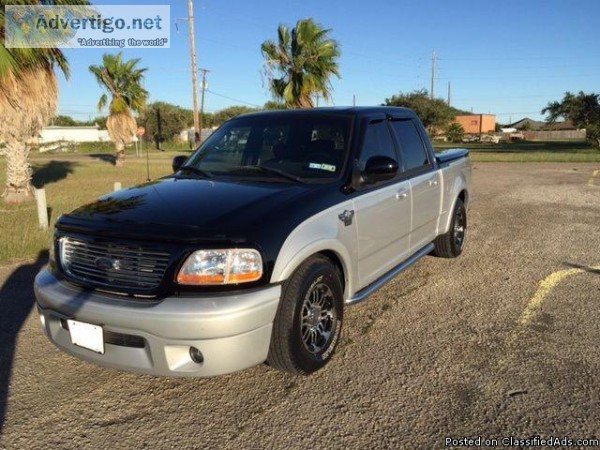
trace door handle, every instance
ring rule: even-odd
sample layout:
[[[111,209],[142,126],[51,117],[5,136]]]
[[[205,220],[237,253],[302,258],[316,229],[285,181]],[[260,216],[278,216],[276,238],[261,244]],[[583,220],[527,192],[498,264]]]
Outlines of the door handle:
[[[402,189],[396,193],[396,198],[397,200],[401,200],[407,198],[408,194],[408,192],[406,189]]]
[[[434,186],[438,184],[438,182],[437,178],[434,178],[429,180],[429,186]]]

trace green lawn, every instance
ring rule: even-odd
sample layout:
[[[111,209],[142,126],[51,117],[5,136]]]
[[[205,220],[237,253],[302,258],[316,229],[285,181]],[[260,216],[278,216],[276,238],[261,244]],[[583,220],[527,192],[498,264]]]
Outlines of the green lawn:
[[[107,144],[81,145],[77,152],[33,154],[31,158],[34,171],[33,179],[35,187],[45,187],[50,216],[51,227],[60,215],[113,190],[114,182],[121,182],[123,187],[139,184],[146,180],[146,157],[137,158],[133,149],[128,150],[125,167],[117,168],[113,166],[113,147]],[[584,143],[536,143],[525,142],[506,144],[452,144],[436,145],[436,148],[465,147],[470,148],[472,161],[479,162],[600,162],[600,151]],[[6,205],[0,199],[0,265],[35,257],[39,251],[48,247],[51,232],[39,230],[35,202],[31,201],[20,205]],[[175,148],[167,148],[165,152],[149,149],[150,177],[154,179],[170,173],[171,158],[176,154],[189,153]],[[0,185],[3,189],[5,182],[5,160],[0,156]]]
[[[435,148],[440,150],[457,147],[469,149],[472,161],[477,162],[600,162],[600,150],[585,142],[533,142],[524,141],[494,144],[490,143],[434,143]]]
[[[101,195],[112,191],[115,182],[121,182],[123,187],[131,186],[142,183],[146,180],[146,158],[136,158],[134,152],[128,151],[125,167],[116,169],[110,160],[113,154],[75,154],[71,153],[43,154],[33,154],[31,159],[34,171],[33,180],[35,187],[45,187],[48,206],[50,210],[50,223],[51,227],[59,216],[85,203],[92,201]],[[35,257],[40,250],[47,248],[52,232],[39,230],[35,200],[19,205],[8,205],[0,200],[0,265],[24,259]],[[153,179],[171,173],[171,160],[174,154],[154,151],[149,152],[150,175]],[[0,156],[0,186],[5,187],[5,159]]]

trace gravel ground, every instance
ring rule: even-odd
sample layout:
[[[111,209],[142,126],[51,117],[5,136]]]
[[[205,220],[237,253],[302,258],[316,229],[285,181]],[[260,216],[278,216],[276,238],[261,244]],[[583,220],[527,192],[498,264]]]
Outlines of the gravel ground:
[[[600,270],[590,268],[600,265],[600,179],[588,183],[596,164],[479,164],[475,166],[467,249],[457,261],[427,257],[362,304],[347,309],[343,341],[332,363],[319,373],[300,378],[280,374],[263,365],[238,373],[211,379],[165,379],[118,372],[85,363],[58,351],[41,333],[33,307],[31,282],[42,261],[0,269],[0,449],[197,448],[443,448],[446,437],[525,438],[533,436],[583,438],[600,437],[600,356],[596,350],[600,337]],[[552,273],[582,267],[559,280]],[[536,295],[542,279],[548,280],[541,292]]]

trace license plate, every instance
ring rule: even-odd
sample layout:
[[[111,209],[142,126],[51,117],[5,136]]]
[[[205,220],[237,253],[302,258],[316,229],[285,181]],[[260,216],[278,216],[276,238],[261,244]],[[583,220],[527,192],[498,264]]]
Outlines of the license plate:
[[[104,355],[104,344],[102,327],[82,322],[72,320],[68,320],[68,323],[71,340],[73,344],[93,351]]]

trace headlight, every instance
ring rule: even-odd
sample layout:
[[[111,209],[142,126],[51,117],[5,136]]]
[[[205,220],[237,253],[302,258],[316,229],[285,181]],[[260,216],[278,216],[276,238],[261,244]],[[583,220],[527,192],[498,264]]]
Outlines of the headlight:
[[[244,283],[259,280],[262,275],[262,259],[260,253],[253,249],[217,249],[213,250],[197,250],[186,259],[177,276],[177,283],[184,285],[219,285]]]

